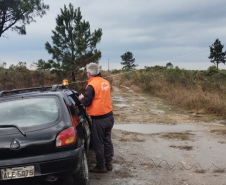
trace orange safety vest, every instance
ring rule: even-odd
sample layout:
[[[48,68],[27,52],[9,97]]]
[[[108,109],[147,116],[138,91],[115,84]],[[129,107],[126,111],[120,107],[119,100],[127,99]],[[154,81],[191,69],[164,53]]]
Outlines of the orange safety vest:
[[[86,88],[90,85],[94,88],[95,94],[94,98],[91,105],[86,107],[87,114],[91,116],[99,116],[104,115],[112,111],[112,106],[110,94],[111,87],[109,82],[101,77],[94,77],[90,79],[89,78],[88,83]]]

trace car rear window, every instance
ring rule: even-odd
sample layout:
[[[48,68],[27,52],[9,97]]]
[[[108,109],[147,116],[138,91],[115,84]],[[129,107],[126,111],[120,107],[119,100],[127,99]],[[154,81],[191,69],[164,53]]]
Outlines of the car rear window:
[[[37,98],[33,97],[35,98],[30,98],[26,99],[26,98],[9,101],[0,103],[0,125],[16,125],[20,127],[25,127],[36,126],[53,122],[57,120],[59,116],[59,110],[57,102],[57,99],[54,97],[39,97]]]

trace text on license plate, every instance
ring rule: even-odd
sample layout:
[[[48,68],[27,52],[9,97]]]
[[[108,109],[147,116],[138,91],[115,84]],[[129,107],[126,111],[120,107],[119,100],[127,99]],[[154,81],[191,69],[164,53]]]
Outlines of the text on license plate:
[[[5,180],[13,179],[22,178],[33,177],[34,175],[34,166],[27,166],[25,167],[12,168],[6,169],[1,170],[2,179]]]

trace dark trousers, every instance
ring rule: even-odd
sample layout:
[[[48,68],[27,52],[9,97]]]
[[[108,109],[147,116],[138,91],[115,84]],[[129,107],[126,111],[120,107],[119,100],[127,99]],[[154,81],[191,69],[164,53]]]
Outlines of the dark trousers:
[[[100,166],[105,165],[105,163],[111,162],[114,154],[113,143],[112,145],[111,135],[111,131],[113,127],[114,123],[114,117],[112,116],[108,116],[110,117],[99,119],[92,119],[91,137],[92,141],[92,146],[94,150],[96,155],[97,165]]]

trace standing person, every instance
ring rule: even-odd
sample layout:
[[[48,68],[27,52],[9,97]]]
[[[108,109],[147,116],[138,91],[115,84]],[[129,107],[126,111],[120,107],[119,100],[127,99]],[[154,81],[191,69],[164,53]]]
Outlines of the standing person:
[[[84,96],[82,93],[79,97],[79,99],[86,108],[87,114],[91,116],[92,120],[91,137],[92,146],[96,155],[97,165],[89,170],[91,171],[89,172],[104,173],[108,171],[106,170],[111,171],[113,167],[112,160],[114,153],[113,145],[111,138],[111,131],[113,127],[114,123],[114,119],[113,114],[110,94],[111,88],[110,83],[106,80],[102,78],[100,72],[99,74],[99,69],[98,65],[94,63],[91,63],[86,66],[88,80],[88,84],[85,91]]]

